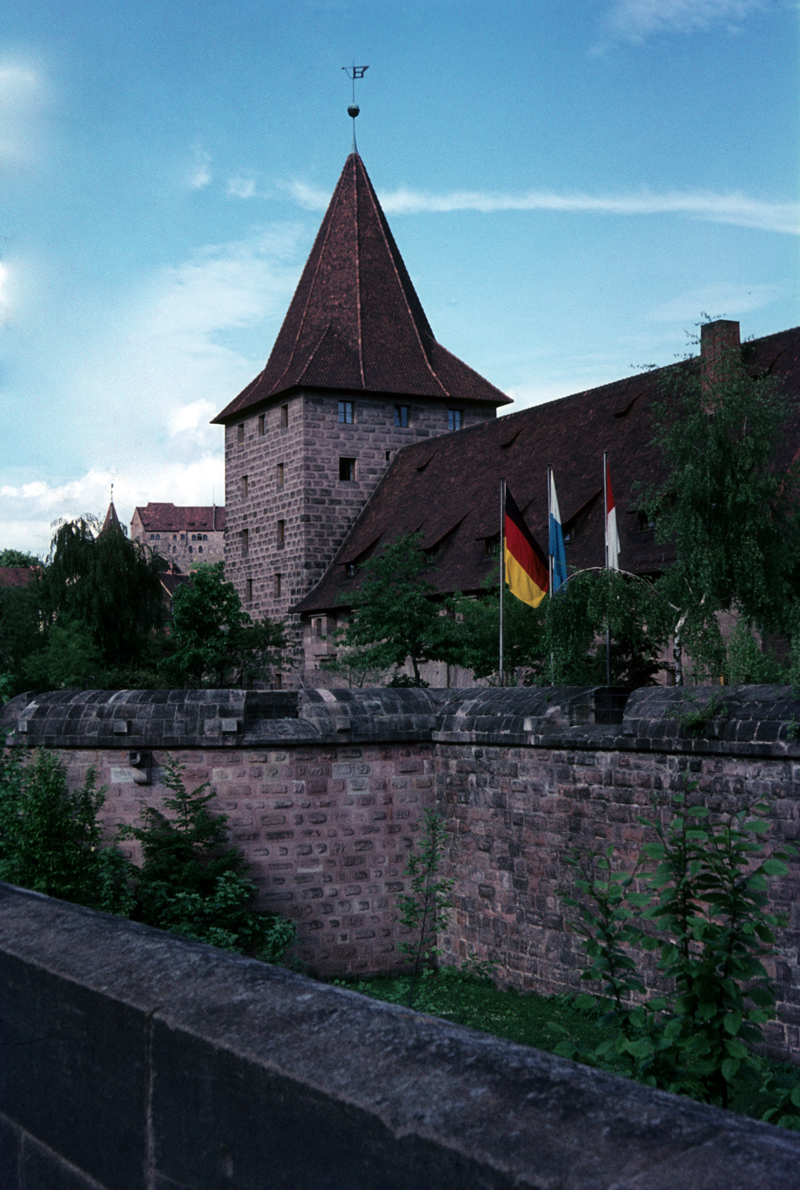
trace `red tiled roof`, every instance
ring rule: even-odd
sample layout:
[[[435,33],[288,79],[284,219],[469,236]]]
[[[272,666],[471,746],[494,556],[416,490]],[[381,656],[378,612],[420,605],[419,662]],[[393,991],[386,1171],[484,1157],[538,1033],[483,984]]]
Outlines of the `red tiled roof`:
[[[486,579],[499,573],[499,558],[487,556],[486,541],[499,533],[499,481],[505,478],[536,539],[547,550],[546,467],[552,464],[564,529],[578,528],[567,548],[568,564],[579,567],[603,565],[602,451],[609,451],[621,545],[620,566],[639,573],[657,573],[674,558],[670,546],[655,543],[652,531],[639,530],[636,484],[657,483],[663,476],[662,460],[652,444],[653,406],[665,374],[677,369],[698,370],[699,358],[547,403],[403,449],[397,455],[318,586],[292,610],[309,612],[334,609],[358,580],[346,579],[346,564],[362,560],[394,536],[421,530],[423,546],[437,561],[428,578],[439,592],[478,591]],[[788,466],[800,445],[800,327],[742,345],[743,359],[751,374],[772,373],[796,399],[795,411],[783,439],[777,463]]]
[[[113,501],[109,505],[100,534],[102,534],[110,530],[114,529],[120,532],[124,532],[118,517]]]
[[[265,369],[213,420],[221,424],[252,407],[298,386],[486,402],[494,406],[510,403],[510,399],[436,341],[360,157],[355,153],[349,155]]]
[[[225,531],[225,507],[216,506],[176,506],[171,503],[156,503],[150,502],[144,507],[136,507],[134,515],[138,514],[144,530],[148,532]]]
[[[0,567],[0,588],[22,587],[26,586],[40,575],[40,569],[31,567]]]

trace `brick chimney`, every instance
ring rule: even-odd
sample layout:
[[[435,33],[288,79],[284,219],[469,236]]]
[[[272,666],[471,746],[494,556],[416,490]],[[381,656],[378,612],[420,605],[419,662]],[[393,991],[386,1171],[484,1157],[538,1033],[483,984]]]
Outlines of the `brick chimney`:
[[[716,383],[722,380],[732,367],[741,361],[740,325],[738,321],[721,319],[701,325],[701,382],[703,395],[710,393]]]

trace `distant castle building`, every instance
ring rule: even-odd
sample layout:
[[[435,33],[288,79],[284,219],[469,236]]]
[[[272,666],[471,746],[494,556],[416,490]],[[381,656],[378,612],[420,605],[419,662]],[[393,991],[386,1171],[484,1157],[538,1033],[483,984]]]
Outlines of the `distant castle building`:
[[[176,506],[171,503],[150,503],[143,507],[136,507],[131,522],[131,539],[145,545],[171,563],[175,569],[185,573],[201,564],[225,561],[225,508],[214,506]]]

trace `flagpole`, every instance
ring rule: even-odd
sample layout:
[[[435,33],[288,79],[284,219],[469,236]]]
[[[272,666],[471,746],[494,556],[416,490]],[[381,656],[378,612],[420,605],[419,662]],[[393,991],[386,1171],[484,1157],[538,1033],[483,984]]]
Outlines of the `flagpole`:
[[[604,529],[605,551],[605,569],[609,570],[609,547],[608,524],[608,490],[607,486],[608,468],[608,451],[603,452],[603,481],[604,503]],[[606,632],[606,670],[607,686],[611,686],[610,649],[610,631],[607,615]]]
[[[548,518],[547,522],[548,528],[548,551],[549,597],[553,598],[553,561],[552,544],[550,540],[552,509],[551,495],[552,487],[552,466],[547,466],[547,500]]]
[[[503,672],[504,662],[504,642],[503,638],[504,630],[504,584],[505,580],[504,565],[504,531],[505,509],[505,480],[501,477],[500,484],[500,546],[499,550],[500,566],[499,641],[499,670],[500,686],[504,684]]]

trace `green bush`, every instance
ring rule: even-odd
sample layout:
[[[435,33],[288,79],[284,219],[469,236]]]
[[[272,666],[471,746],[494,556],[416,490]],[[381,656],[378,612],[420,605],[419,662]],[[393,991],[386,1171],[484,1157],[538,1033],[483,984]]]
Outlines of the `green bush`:
[[[216,796],[206,783],[188,793],[183,780],[183,766],[168,758],[164,783],[172,795],[163,801],[169,815],[154,807],[144,807],[139,826],[122,828],[120,838],[134,838],[142,848],[143,862],[140,868],[131,868],[135,898],[133,916],[147,924],[219,946],[251,954],[268,961],[277,961],[294,939],[295,926],[281,917],[251,909],[257,888],[246,875],[247,863],[239,850],[227,844],[226,815],[213,813],[209,805]]]
[[[629,873],[617,870],[612,847],[600,856],[573,855],[569,861],[575,872],[573,892],[564,898],[578,913],[572,924],[582,938],[588,961],[581,978],[596,983],[607,1002],[614,1034],[583,1055],[566,1037],[557,1051],[626,1073],[644,1082],[726,1107],[740,1082],[760,1083],[764,1116],[800,1128],[800,1083],[796,1074],[786,1086],[760,1055],[765,1025],[774,1015],[776,993],[764,963],[774,954],[775,930],[783,921],[768,908],[767,878],[786,874],[788,848],[765,856],[766,805],[759,803],[713,820],[704,806],[690,805],[683,794],[676,797],[669,823],[639,819],[656,837],[643,848],[639,866]],[[655,951],[657,968],[667,992],[641,1001],[645,990],[640,968],[643,951]]]
[[[38,748],[32,755],[8,748],[0,757],[0,879],[56,897],[112,912],[126,913],[131,904],[125,878],[124,860],[114,847],[103,847],[98,815],[105,799],[105,790],[97,788],[94,770],[90,768],[82,787],[75,791],[68,790],[65,766],[50,752]]]

